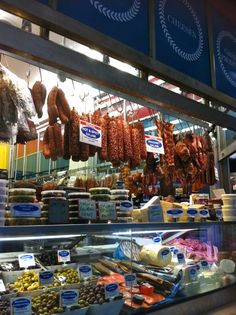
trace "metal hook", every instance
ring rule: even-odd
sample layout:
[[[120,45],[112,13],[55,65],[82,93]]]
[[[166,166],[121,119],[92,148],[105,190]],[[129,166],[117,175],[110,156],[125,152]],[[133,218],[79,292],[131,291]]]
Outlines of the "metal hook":
[[[43,79],[42,78],[42,69],[40,68],[38,68],[39,70],[40,80],[42,84]]]

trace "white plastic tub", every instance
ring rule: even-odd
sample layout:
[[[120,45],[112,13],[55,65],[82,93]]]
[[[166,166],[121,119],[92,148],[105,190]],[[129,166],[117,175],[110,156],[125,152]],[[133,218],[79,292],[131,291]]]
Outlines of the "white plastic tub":
[[[4,179],[0,179],[0,187],[6,187],[8,185],[9,181]]]
[[[236,208],[236,194],[223,194],[222,197],[223,202],[224,206],[235,206]]]
[[[224,221],[236,222],[236,216],[223,216]]]

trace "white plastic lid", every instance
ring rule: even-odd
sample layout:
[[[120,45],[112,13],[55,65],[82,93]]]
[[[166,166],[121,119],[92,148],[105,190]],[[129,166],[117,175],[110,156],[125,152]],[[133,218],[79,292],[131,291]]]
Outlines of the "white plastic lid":
[[[19,192],[32,193],[36,193],[36,189],[26,188],[11,188],[13,189],[9,189],[9,193]]]
[[[113,196],[113,194],[118,195],[128,195],[129,194],[129,190],[125,189],[114,189],[110,191]]]
[[[222,194],[222,198],[236,198],[236,194]]]

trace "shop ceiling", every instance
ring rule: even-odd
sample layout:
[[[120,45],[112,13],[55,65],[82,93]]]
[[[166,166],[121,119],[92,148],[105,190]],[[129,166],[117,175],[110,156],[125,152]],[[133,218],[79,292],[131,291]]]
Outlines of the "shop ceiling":
[[[235,118],[213,107],[195,101],[129,74],[121,71],[101,62],[91,59],[84,55],[59,45],[33,34],[28,33],[0,21],[0,49],[10,55],[18,57],[25,61],[29,60],[34,64],[55,72],[59,72],[63,71],[69,78],[76,80],[80,77],[87,82],[91,82],[94,87],[102,87],[104,91],[118,95],[145,106],[159,110],[166,110],[171,114],[175,115],[179,113],[184,117],[187,116],[210,122],[214,124],[234,130],[236,130]],[[236,100],[212,89],[195,80],[187,78],[185,75],[178,73],[151,58],[148,58],[128,47],[102,34],[90,29],[90,28],[32,0],[30,1],[4,0],[0,2],[0,7],[12,13],[20,16],[65,36],[101,50],[103,52],[120,59],[125,60],[128,55],[132,64],[142,70],[147,71],[151,68],[153,74],[157,74],[169,79],[175,83],[180,81],[184,83],[188,81],[188,90],[196,91],[208,99],[211,99],[212,103],[235,109],[236,105]],[[37,12],[41,12],[40,17]]]

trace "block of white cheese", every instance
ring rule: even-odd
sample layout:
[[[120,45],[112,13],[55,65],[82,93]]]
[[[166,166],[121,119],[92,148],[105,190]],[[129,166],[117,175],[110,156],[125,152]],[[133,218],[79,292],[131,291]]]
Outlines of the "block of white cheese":
[[[230,274],[230,273],[234,273],[235,269],[235,264],[232,260],[228,259],[224,259],[220,261],[220,269],[224,272]]]
[[[149,244],[144,246],[143,246],[141,251],[140,256],[141,259],[144,263],[157,266],[164,267],[170,264],[171,262],[172,257],[170,249],[166,246],[162,246],[155,244]]]

